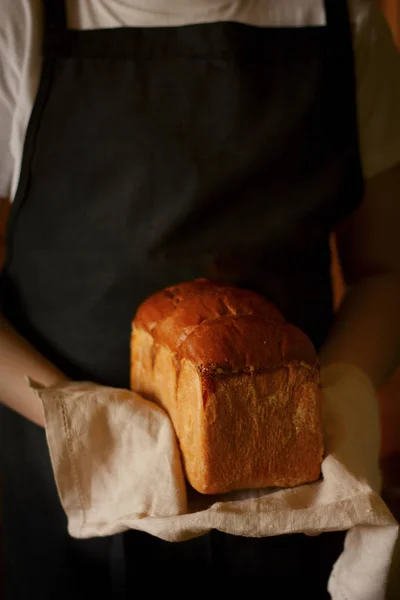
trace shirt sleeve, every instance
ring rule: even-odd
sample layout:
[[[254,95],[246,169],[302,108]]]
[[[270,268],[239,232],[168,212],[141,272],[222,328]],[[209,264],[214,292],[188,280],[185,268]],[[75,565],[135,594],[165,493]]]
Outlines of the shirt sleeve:
[[[400,162],[400,55],[394,41],[389,27],[381,11],[373,0],[352,0],[354,13],[354,43],[356,70],[360,151],[365,178],[370,178],[386,170]]]
[[[14,165],[11,148],[12,127],[21,79],[24,50],[26,42],[24,35],[23,3],[12,0],[2,0],[0,8],[0,197],[5,197],[9,195]]]

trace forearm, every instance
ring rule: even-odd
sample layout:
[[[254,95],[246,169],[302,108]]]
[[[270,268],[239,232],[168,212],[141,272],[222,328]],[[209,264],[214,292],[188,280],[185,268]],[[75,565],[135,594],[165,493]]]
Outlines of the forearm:
[[[39,425],[43,425],[43,415],[41,402],[28,386],[25,380],[26,375],[44,385],[51,385],[60,380],[66,379],[62,373],[44,358],[22,338],[18,335],[6,320],[0,314],[0,402],[6,405]]]
[[[384,274],[369,277],[360,280],[349,289],[338,312],[336,320],[328,338],[320,354],[321,365],[336,362],[344,362],[352,364],[363,370],[377,387],[383,385],[393,373],[400,362],[400,277],[396,275]]]

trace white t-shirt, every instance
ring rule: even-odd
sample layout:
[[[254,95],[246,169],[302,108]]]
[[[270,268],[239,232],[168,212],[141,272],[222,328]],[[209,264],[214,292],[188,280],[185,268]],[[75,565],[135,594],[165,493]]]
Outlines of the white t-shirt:
[[[364,176],[368,178],[400,162],[400,59],[389,29],[374,0],[348,0],[353,33],[356,68],[359,136]],[[177,26],[192,23],[232,20],[262,26],[286,26],[325,25],[324,0],[67,0],[69,27],[78,29],[107,28],[125,26]],[[0,197],[8,196],[13,198],[18,182],[25,135],[38,85],[41,68],[40,47],[43,27],[41,0],[1,0],[0,13]]]

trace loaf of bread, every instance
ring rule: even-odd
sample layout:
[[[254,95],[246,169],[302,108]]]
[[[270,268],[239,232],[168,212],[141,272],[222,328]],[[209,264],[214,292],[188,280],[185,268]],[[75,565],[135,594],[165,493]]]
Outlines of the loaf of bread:
[[[204,279],[164,289],[149,298],[139,307],[133,323],[131,345],[131,388],[145,397],[158,403],[170,414],[179,442],[187,478],[192,487],[202,494],[217,494],[240,489],[274,486],[290,487],[319,479],[323,451],[319,370],[316,354],[312,343],[300,330],[286,322],[276,307],[257,294],[228,285],[220,285]]]

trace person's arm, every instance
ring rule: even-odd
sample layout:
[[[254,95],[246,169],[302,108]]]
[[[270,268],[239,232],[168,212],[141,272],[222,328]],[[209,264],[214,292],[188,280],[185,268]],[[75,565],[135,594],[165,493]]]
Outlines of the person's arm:
[[[36,423],[43,426],[43,414],[41,402],[26,383],[24,376],[28,375],[33,379],[44,385],[50,385],[65,378],[56,368],[47,361],[16,333],[0,313],[0,402],[6,405]],[[0,254],[3,255],[4,245],[4,232],[5,218],[0,220],[2,226],[0,232]],[[7,201],[0,198],[0,212],[2,216]]]
[[[39,425],[44,426],[42,405],[36,394],[29,388],[24,376],[28,375],[32,379],[46,386],[52,385],[59,381],[66,380],[65,376],[59,371],[16,333],[9,323],[0,314],[0,402],[20,413],[25,417]]]
[[[393,373],[400,363],[400,164],[367,181],[364,200],[358,211],[341,225],[337,232],[337,243],[344,274],[348,289],[331,332],[320,354],[320,359],[323,366],[331,363],[340,362],[353,364],[365,372],[376,387],[381,387]]]

